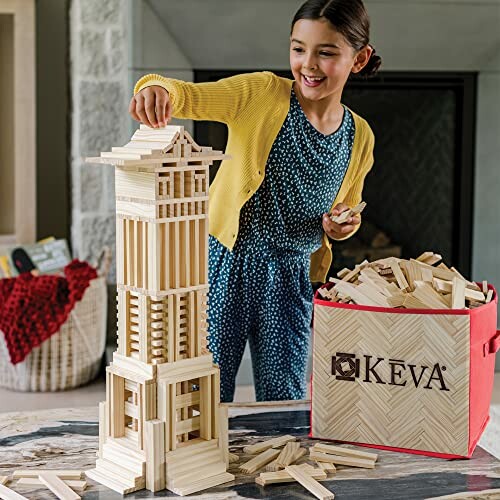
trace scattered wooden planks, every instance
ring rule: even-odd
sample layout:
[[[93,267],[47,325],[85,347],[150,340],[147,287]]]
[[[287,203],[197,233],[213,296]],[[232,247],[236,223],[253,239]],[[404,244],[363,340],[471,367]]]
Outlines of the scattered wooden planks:
[[[81,480],[83,471],[73,470],[57,470],[27,469],[14,471],[13,476],[0,476],[0,498],[7,500],[20,500],[26,498],[5,485],[11,481],[17,481],[16,485],[22,486],[45,485],[58,498],[62,500],[76,500],[82,498],[73,490],[84,491],[87,486],[87,481]]]
[[[319,483],[318,480],[323,480],[328,478],[327,474],[335,474],[337,470],[334,464],[351,467],[374,468],[378,457],[377,454],[336,445],[321,443],[317,443],[309,449],[309,458],[317,463],[317,468],[305,463],[298,465],[293,465],[293,461],[303,455],[305,448],[301,448],[299,443],[289,441],[281,452],[270,448],[240,467],[241,470],[253,472],[267,462],[266,472],[262,472],[255,480],[258,485],[265,486],[271,484],[297,481],[317,498],[326,500],[334,498],[334,494]],[[277,442],[271,439],[261,444],[269,445],[269,441]],[[277,469],[284,465],[284,470]],[[276,460],[271,458],[276,455]]]

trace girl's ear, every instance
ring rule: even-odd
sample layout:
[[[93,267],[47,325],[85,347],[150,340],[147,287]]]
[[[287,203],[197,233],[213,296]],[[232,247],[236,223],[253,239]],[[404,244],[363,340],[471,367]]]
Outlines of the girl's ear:
[[[357,73],[361,71],[365,67],[369,60],[374,50],[370,45],[367,45],[361,49],[357,54],[354,60],[353,66],[351,70],[352,73]]]

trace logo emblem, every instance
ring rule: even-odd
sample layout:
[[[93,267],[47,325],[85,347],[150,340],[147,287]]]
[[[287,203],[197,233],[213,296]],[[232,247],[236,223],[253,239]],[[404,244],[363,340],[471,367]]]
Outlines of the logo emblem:
[[[335,356],[332,356],[332,374],[334,374],[336,379],[340,380],[353,381],[359,376],[360,370],[360,360],[353,354],[345,353],[341,353],[337,352]]]

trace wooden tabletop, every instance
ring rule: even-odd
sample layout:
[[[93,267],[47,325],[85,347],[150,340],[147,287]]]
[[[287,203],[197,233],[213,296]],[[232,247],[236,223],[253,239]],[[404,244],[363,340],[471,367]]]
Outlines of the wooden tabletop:
[[[337,500],[352,499],[423,499],[463,492],[468,492],[500,488],[500,461],[478,446],[471,460],[447,460],[403,453],[363,449],[376,452],[379,456],[375,469],[358,469],[339,466],[336,475],[321,483],[334,493]],[[98,441],[98,412],[96,407],[89,407],[0,414],[0,475],[8,475],[21,468],[58,469],[92,469],[95,464]],[[299,499],[314,498],[299,484],[279,484],[262,487],[255,483],[255,475],[242,474],[237,467],[251,457],[243,454],[243,446],[282,434],[293,434],[306,448],[318,441],[309,439],[309,406],[307,402],[275,402],[271,403],[229,404],[230,452],[240,454],[240,462],[231,465],[229,471],[236,476],[236,481],[192,496],[198,499]],[[82,495],[84,499],[118,499],[122,496],[89,480],[89,487]],[[28,498],[40,500],[56,498],[48,490],[38,487],[20,487],[14,482],[11,487]],[[166,490],[153,494],[145,489],[125,497],[129,499],[177,496]],[[467,496],[462,498],[480,498]]]

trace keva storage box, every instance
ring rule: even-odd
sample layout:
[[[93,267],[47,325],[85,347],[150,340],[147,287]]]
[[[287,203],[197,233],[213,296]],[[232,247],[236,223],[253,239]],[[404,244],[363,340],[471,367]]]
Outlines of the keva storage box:
[[[494,378],[495,353],[500,346],[500,331],[496,331],[498,298],[496,292],[491,302],[477,308],[460,310],[398,309],[334,303],[323,300],[317,293],[314,302],[313,363],[311,417],[311,437],[354,443],[377,448],[448,458],[471,457],[477,443],[489,420],[489,410]]]

